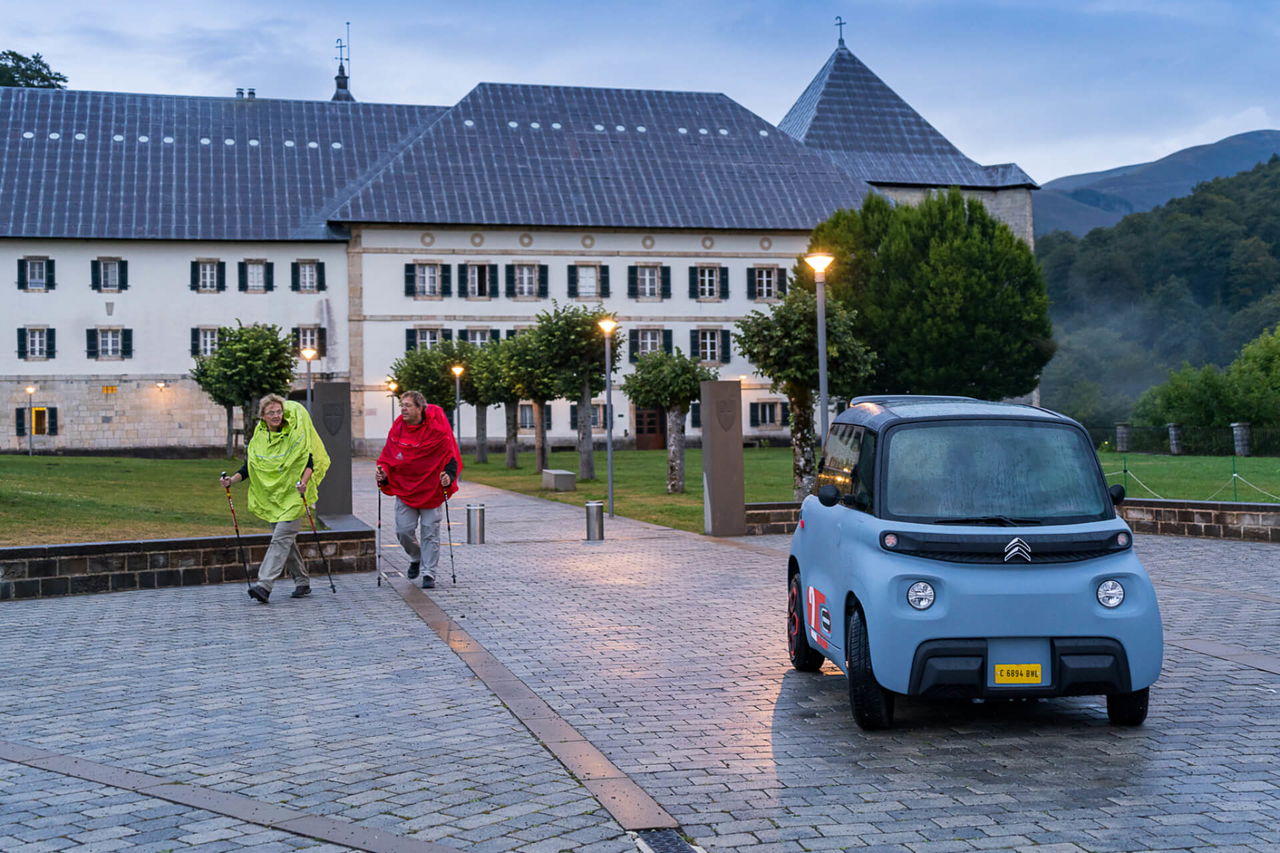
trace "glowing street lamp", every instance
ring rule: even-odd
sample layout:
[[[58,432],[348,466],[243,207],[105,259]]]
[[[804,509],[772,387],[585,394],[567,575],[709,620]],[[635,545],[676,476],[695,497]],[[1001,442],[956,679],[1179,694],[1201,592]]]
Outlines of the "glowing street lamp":
[[[32,417],[32,398],[37,389],[35,385],[28,385],[24,388],[28,396],[27,419],[27,431],[29,442],[29,456],[33,455],[33,447],[34,423]]]
[[[308,346],[301,349],[300,352],[301,357],[306,361],[307,369],[306,402],[306,407],[309,414],[312,410],[312,361],[318,356],[318,350],[313,347]]]
[[[612,335],[618,324],[614,319],[607,317],[599,320],[598,324],[604,333],[605,345],[606,385],[606,410],[607,487],[608,503],[608,513],[610,518],[614,517],[613,439],[612,380],[612,350],[611,345]]]
[[[825,289],[825,271],[835,259],[831,254],[818,252],[805,255],[805,262],[814,270],[816,290],[819,386],[820,443],[825,443],[828,427],[827,368]]]
[[[395,418],[396,399],[395,393],[398,387],[398,383],[390,377],[386,377],[385,384],[389,392],[389,398],[391,402],[391,418],[393,422]]]
[[[455,407],[454,412],[457,437],[457,442],[459,446],[459,453],[461,446],[461,421],[460,406],[461,402],[460,393],[460,378],[464,371],[464,366],[459,364],[451,366],[451,370],[455,378]]]

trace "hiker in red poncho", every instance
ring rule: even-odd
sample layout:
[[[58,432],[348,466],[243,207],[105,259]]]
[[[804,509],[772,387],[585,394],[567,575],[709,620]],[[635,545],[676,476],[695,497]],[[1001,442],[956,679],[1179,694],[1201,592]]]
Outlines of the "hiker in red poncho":
[[[458,490],[457,479],[462,466],[460,453],[447,418],[440,406],[427,404],[421,392],[407,391],[401,397],[401,416],[394,421],[383,449],[376,462],[376,482],[382,492],[396,497],[395,524],[397,538],[410,560],[408,578],[416,578],[421,570],[423,589],[435,587],[435,572],[439,557],[439,523],[442,515],[441,504]]]

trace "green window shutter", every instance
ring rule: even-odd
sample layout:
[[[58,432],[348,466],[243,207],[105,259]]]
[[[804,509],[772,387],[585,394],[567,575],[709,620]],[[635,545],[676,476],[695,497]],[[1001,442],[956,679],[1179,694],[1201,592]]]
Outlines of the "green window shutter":
[[[17,328],[17,359],[24,360],[27,356],[27,330],[24,328]]]
[[[199,328],[192,327],[190,331],[190,355],[194,357],[199,356],[200,352],[199,342],[200,336],[200,332]]]
[[[516,336],[516,331],[513,327],[512,329],[507,329],[504,336],[508,339],[512,338]]]
[[[119,290],[123,291],[128,289],[128,260],[120,260],[118,263],[118,274]]]
[[[486,285],[485,295],[495,298],[498,294],[498,280],[499,282],[498,272],[499,268],[497,264],[489,264]]]
[[[265,269],[264,274],[265,291],[270,292],[274,290],[274,277],[273,273],[274,267],[274,262],[268,262],[264,264]]]
[[[576,265],[569,265],[568,270],[568,283],[567,294],[569,298],[577,298],[578,294],[578,269]]]
[[[26,409],[20,407],[15,409],[15,417],[16,435],[19,437],[26,437]]]
[[[98,359],[98,331],[95,329],[86,329],[86,354],[88,359]]]
[[[52,359],[56,357],[56,330],[52,328],[46,329],[46,350],[47,358]]]
[[[404,266],[404,296],[413,298],[416,294],[416,265],[411,263],[406,263]]]
[[[689,276],[689,299],[698,299],[698,269],[695,265],[688,268]]]
[[[790,424],[789,418],[790,408],[789,403],[784,402],[780,404],[780,425],[787,426]]]
[[[291,282],[290,287],[291,291],[297,292],[300,291],[300,281],[299,262],[291,262]]]
[[[58,420],[56,407],[47,407],[47,435],[54,436],[58,434]]]
[[[785,295],[787,291],[787,271],[783,268],[779,267],[776,271],[776,282],[777,294],[781,296]]]
[[[628,353],[628,358],[630,363],[635,363],[638,358],[638,330],[632,330],[629,332]]]
[[[662,332],[662,344],[664,352],[669,355],[673,353],[673,332],[669,329],[664,329]]]
[[[318,329],[318,337],[317,341],[318,345],[318,357],[322,358],[327,356],[327,330],[324,326]]]
[[[296,354],[300,349],[300,327],[291,327],[291,336],[292,348]]]
[[[661,298],[666,299],[670,299],[672,294],[671,283],[671,268],[665,265],[661,267]]]
[[[445,341],[449,341],[453,339],[453,333],[452,329],[445,328],[441,330],[441,339]]]
[[[539,266],[539,273],[538,294],[539,298],[547,298],[549,289],[549,266],[544,264]]]
[[[95,291],[101,291],[101,262],[97,260],[90,261],[91,269],[91,289]]]
[[[494,328],[490,330],[490,340],[495,342],[501,340],[501,330]]]
[[[316,261],[316,285],[317,291],[327,291],[325,269],[325,263],[322,261]]]
[[[700,401],[696,400],[691,402],[690,409],[691,428],[701,429],[700,406]]]
[[[516,294],[515,273],[515,264],[505,264],[505,294],[507,298],[514,298]]]
[[[607,265],[601,265],[599,268],[599,277],[600,297],[605,298],[610,297],[610,267]]]
[[[726,301],[729,297],[729,271],[727,267],[719,267],[719,298]]]
[[[190,272],[189,289],[194,292],[198,291],[199,281],[200,263],[194,260],[190,262]]]
[[[701,359],[698,336],[698,330],[695,329],[690,331],[690,357],[696,361]]]
[[[216,288],[218,292],[222,292],[226,290],[226,266],[225,262],[218,261],[217,266],[216,280],[217,280]]]
[[[752,267],[746,270],[747,298],[754,301],[757,297],[756,268]]]
[[[550,431],[552,428],[552,408],[549,402],[544,402],[543,407],[543,411],[544,431]]]
[[[578,403],[570,403],[570,427],[571,431],[576,431],[578,428]]]
[[[721,330],[720,362],[726,364],[730,363],[731,359],[731,332],[728,330]]]
[[[440,264],[441,286],[440,284],[442,297],[450,297],[452,292],[451,279],[452,267],[448,264]]]
[[[21,258],[17,260],[17,286],[19,290],[27,290],[27,261]]]
[[[238,273],[238,290],[242,292],[247,292],[248,287],[247,276],[247,266],[246,262],[242,261],[237,263]]]
[[[417,329],[410,328],[405,331],[405,352],[414,352],[417,348]]]
[[[56,286],[55,263],[54,259],[49,259],[46,263],[46,277],[47,275],[46,286],[46,290],[53,290]]]
[[[749,403],[749,425],[752,427],[760,427],[760,418],[759,403]]]
[[[638,297],[638,276],[637,267],[633,265],[627,267],[627,298],[634,299]]]
[[[121,336],[121,353],[123,358],[131,358],[133,355],[133,329],[122,329]]]

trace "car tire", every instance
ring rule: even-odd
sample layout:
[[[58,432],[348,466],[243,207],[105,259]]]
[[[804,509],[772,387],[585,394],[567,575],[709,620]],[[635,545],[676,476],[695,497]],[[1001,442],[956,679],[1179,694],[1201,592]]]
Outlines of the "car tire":
[[[1144,722],[1148,714],[1149,698],[1149,687],[1129,693],[1108,694],[1106,698],[1107,711],[1109,720],[1113,725],[1124,726],[1138,726]]]
[[[889,728],[892,724],[894,708],[894,695],[880,686],[873,673],[865,616],[860,609],[855,609],[849,618],[847,645],[847,678],[852,714],[857,725],[864,730],[877,730]]]
[[[789,583],[787,615],[787,646],[790,662],[796,670],[804,672],[815,672],[820,669],[825,657],[810,646],[807,640],[804,616],[802,591],[799,573],[793,574]]]

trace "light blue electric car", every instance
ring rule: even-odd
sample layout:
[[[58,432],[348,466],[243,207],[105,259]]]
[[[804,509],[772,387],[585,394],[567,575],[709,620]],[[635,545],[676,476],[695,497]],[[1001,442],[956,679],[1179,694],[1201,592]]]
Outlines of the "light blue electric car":
[[[795,669],[815,672],[827,657],[847,674],[853,716],[864,730],[891,726],[896,695],[989,699],[1105,695],[1109,720],[1118,725],[1140,725],[1147,716],[1149,688],[1161,672],[1163,644],[1162,625],[1153,585],[1132,549],[1132,532],[1113,509],[1125,497],[1122,486],[1108,488],[1087,433],[1076,421],[1041,408],[956,397],[885,396],[857,398],[831,425],[818,470],[816,494],[806,497],[792,542],[788,576],[788,652]]]

